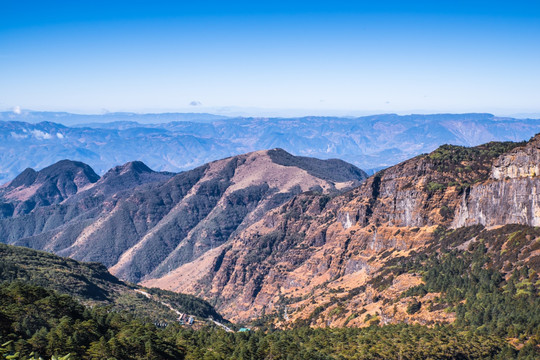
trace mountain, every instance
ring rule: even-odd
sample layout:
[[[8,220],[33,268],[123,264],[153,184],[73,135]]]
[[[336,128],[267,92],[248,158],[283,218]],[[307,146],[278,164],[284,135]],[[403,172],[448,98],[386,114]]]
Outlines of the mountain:
[[[2,209],[1,218],[10,218],[25,215],[44,207],[66,203],[75,203],[84,199],[94,199],[147,183],[165,180],[171,177],[173,173],[156,173],[140,162],[132,162],[113,168],[101,178],[95,173],[91,167],[81,162],[66,160],[62,160],[39,171],[28,168],[14,179],[0,187],[0,208]]]
[[[322,160],[294,156],[281,149],[265,150],[219,160],[179,174],[155,172],[139,161],[114,168],[97,180],[53,198],[53,203],[41,202],[26,212],[0,219],[1,241],[44,249],[82,259],[103,262],[114,274],[155,289],[141,289],[114,279],[101,264],[84,265],[49,254],[3,245],[0,250],[8,261],[0,262],[0,273],[8,281],[19,279],[52,287],[78,297],[94,293],[96,298],[85,301],[99,301],[142,311],[155,320],[158,313],[137,303],[148,296],[152,303],[180,304],[185,297],[166,290],[204,297],[203,308],[211,312],[210,304],[227,318],[271,331],[251,334],[187,333],[175,327],[165,329],[165,338],[197,358],[223,355],[238,356],[237,348],[271,357],[287,346],[287,352],[313,358],[322,354],[346,353],[345,358],[460,358],[491,358],[538,357],[540,340],[540,228],[539,190],[540,134],[526,142],[491,142],[473,147],[446,145],[383,170],[366,179],[363,171],[340,160]],[[32,289],[1,285],[0,318],[33,346],[35,333],[20,331],[21,310],[14,316],[10,315]],[[59,176],[39,176],[38,172],[26,171],[18,180],[7,184],[2,206],[18,206],[10,191],[35,190],[49,183],[58,184]],[[83,165],[63,162],[57,168],[84,169]],[[104,339],[99,347],[101,356],[112,353]],[[27,308],[36,309],[51,296],[44,294],[45,298]],[[76,183],[74,176],[67,176],[62,184]],[[116,294],[123,285],[129,298]]]
[[[0,221],[0,241],[52,252],[79,260],[99,262],[108,267],[112,273],[123,279],[136,282],[147,276],[160,276],[184,264],[192,262],[209,250],[228,242],[233,235],[257,221],[268,211],[281,205],[303,191],[332,194],[352,188],[360,184],[367,176],[362,170],[340,160],[321,160],[304,157],[296,157],[280,149],[255,152],[215,161],[192,170],[177,174],[154,172],[141,162],[132,162],[110,170],[98,180],[78,188],[56,202],[37,201],[30,211],[6,213]],[[25,182],[23,174],[7,185],[8,192],[0,200],[4,208],[18,208],[18,200],[10,195],[33,191],[34,182]],[[46,169],[47,175],[53,169],[60,171],[68,164],[80,166],[73,162],[62,161]],[[56,177],[50,177],[52,184],[56,184]],[[35,178],[43,178],[41,170]]]
[[[63,160],[38,172],[29,168],[24,171],[12,181],[0,187],[0,198],[3,199],[2,210],[2,217],[8,217],[22,215],[29,213],[35,208],[59,203],[86,187],[93,184],[100,178],[88,165],[78,162]]]
[[[143,318],[149,318],[155,322],[175,322],[178,318],[177,311],[203,319],[212,318],[223,322],[223,318],[208,303],[191,295],[179,294],[157,289],[148,289],[136,285],[124,283],[109,273],[103,265],[98,263],[85,263],[47,253],[26,248],[0,244],[0,283],[9,284],[14,282],[39,286],[64,294],[72,296],[84,304],[90,306],[108,306],[117,311],[125,311]],[[172,304],[172,309],[162,303]]]
[[[532,339],[540,324],[539,282],[540,260],[540,233],[537,227],[540,216],[538,196],[539,178],[540,134],[526,143],[494,142],[470,148],[446,145],[428,154],[421,155],[379,172],[355,189],[333,197],[309,192],[300,194],[235,235],[231,241],[206,253],[194,263],[185,264],[168,274],[143,281],[145,285],[195,294],[207,299],[228,317],[238,322],[273,315],[273,322],[285,327],[301,324],[316,326],[363,326],[404,322],[426,324],[452,322],[473,327],[482,326],[492,332],[513,338],[521,333],[525,340]]]
[[[262,118],[229,118],[206,114],[144,114],[114,113],[99,115],[83,115],[48,112],[23,112],[19,114],[5,112],[0,114],[0,183],[7,182],[27,168],[41,169],[62,159],[72,159],[89,164],[100,176],[114,166],[136,159],[142,161],[152,169],[174,172],[189,170],[214,160],[263,149],[281,148],[294,155],[315,157],[323,159],[339,158],[363,169],[377,169],[390,166],[420,154],[430,152],[444,144],[473,146],[492,141],[519,141],[528,139],[540,130],[540,120],[503,118],[488,114],[444,114],[399,116],[394,114],[385,114],[354,118],[340,117]]]

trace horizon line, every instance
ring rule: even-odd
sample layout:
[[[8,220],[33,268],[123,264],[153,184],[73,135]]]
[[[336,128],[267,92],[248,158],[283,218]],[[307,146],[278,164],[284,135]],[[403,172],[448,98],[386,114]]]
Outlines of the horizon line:
[[[426,110],[422,109],[412,110],[395,111],[374,110],[347,110],[331,109],[327,110],[321,109],[317,110],[299,109],[259,108],[224,107],[218,108],[214,107],[199,110],[180,108],[179,109],[147,110],[94,111],[74,110],[41,110],[13,107],[0,110],[2,114],[12,114],[16,117],[21,117],[26,114],[39,113],[50,113],[83,116],[132,115],[136,116],[153,115],[208,115],[226,118],[284,118],[324,117],[357,118],[384,115],[410,116],[419,115],[423,116],[430,115],[476,115],[480,114],[491,115],[495,117],[503,117],[521,119],[536,119],[540,120],[540,110],[525,110],[475,111],[467,110],[459,111],[437,110]]]

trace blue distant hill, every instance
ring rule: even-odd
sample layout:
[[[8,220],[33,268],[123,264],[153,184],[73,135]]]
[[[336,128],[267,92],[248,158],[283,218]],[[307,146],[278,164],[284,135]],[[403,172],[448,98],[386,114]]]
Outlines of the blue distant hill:
[[[139,159],[155,170],[179,172],[216,159],[262,149],[282,148],[293,154],[323,158],[340,158],[366,170],[384,168],[419,154],[429,152],[443,144],[450,144],[471,146],[492,141],[519,141],[528,139],[540,131],[540,120],[504,118],[482,113],[458,114],[409,115],[384,114],[354,118],[343,117],[259,118],[230,118],[213,114],[181,113],[149,114],[113,113],[98,115],[83,115],[53,112],[2,112],[0,116],[0,183],[7,182],[28,167],[39,169],[66,158],[87,163],[100,174],[118,164]]]

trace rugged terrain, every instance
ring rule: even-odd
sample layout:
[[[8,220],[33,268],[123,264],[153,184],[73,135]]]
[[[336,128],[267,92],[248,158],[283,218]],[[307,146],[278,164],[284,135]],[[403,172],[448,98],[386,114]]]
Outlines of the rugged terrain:
[[[147,279],[143,284],[200,295],[207,299],[231,319],[244,321],[270,315],[283,327],[301,323],[322,326],[365,326],[375,323],[417,322],[423,324],[437,322],[472,321],[469,314],[489,313],[483,321],[489,327],[492,311],[508,314],[492,305],[503,301],[510,308],[518,308],[532,316],[522,322],[534,329],[539,318],[537,313],[538,273],[540,269],[540,233],[537,227],[540,216],[538,203],[540,135],[526,143],[490,143],[472,148],[445,145],[429,154],[419,156],[377,173],[360,186],[344,194],[332,197],[310,192],[300,194],[236,235],[231,242],[217,247],[198,259],[156,279]],[[489,306],[467,298],[471,292],[478,299],[494,297]],[[499,319],[499,326],[510,326],[511,320]],[[458,293],[448,293],[449,287],[454,287]],[[453,276],[444,275],[450,268]]]
[[[204,297],[226,317],[241,322],[264,319],[282,327],[303,325],[320,326],[368,326],[373,324],[454,322],[467,326],[485,326],[518,342],[531,340],[540,319],[538,297],[540,262],[540,233],[537,227],[540,215],[538,202],[540,135],[527,142],[492,142],[472,148],[447,145],[379,172],[361,183],[366,174],[343,161],[295,157],[280,149],[256,152],[216,161],[187,172],[176,174],[154,172],[138,161],[114,168],[100,178],[83,163],[62,162],[39,172],[28,170],[1,188],[4,213],[0,225],[4,242],[33,247],[80,259],[103,262],[116,276],[145,285]]]
[[[293,156],[280,149],[274,149],[246,154],[212,162],[195,169],[178,174],[154,172],[141,162],[133,162],[111,169],[101,178],[82,162],[62,161],[37,172],[29,168],[12,181],[0,188],[2,215],[0,222],[0,241],[52,252],[80,260],[101,262],[120,278],[135,282],[145,277],[157,277],[198,258],[206,252],[228,242],[231,237],[260,219],[268,211],[281,205],[299,193],[311,190],[320,193],[331,194],[357,186],[367,177],[362,170],[340,160],[323,160]]]

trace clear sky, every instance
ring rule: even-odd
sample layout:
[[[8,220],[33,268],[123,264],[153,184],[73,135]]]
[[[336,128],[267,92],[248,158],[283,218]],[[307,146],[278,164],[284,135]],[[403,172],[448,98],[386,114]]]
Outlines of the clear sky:
[[[540,113],[540,1],[338,1],[102,1],[98,0],[44,1],[0,0],[0,110],[16,108],[94,113],[113,111],[159,112],[163,111],[258,112],[270,111],[289,116],[296,112],[348,114],[391,112],[490,112],[498,114]]]

